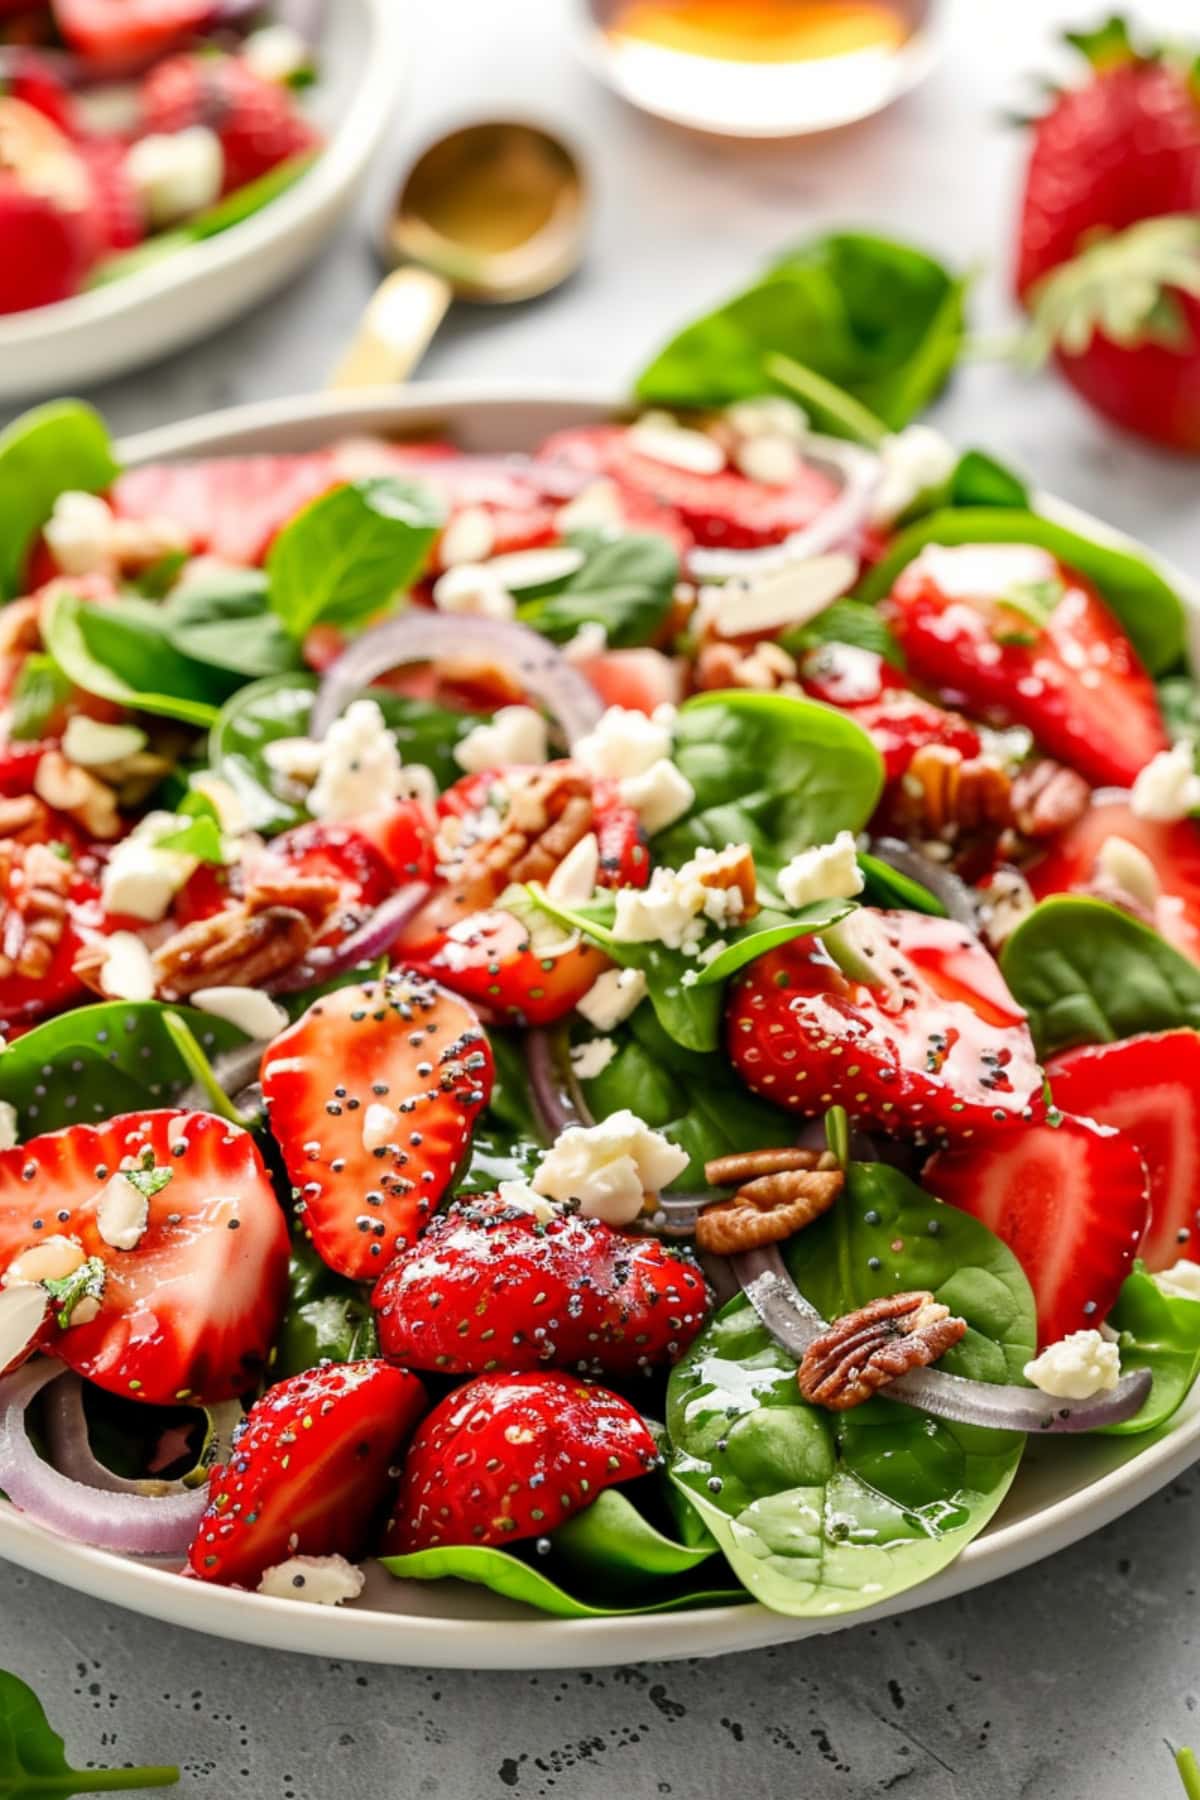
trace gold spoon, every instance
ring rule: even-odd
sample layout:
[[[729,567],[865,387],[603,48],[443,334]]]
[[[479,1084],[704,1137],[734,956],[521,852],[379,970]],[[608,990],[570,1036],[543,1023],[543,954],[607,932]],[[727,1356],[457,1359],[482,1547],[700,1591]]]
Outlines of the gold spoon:
[[[411,169],[387,218],[380,247],[384,262],[392,269],[368,304],[356,335],[330,379],[332,388],[351,388],[403,382],[418,364],[454,298],[486,303],[508,303],[547,293],[573,272],[582,254],[587,208],[585,179],[576,157],[564,143],[538,127],[514,122],[490,122],[459,129],[430,145]]]

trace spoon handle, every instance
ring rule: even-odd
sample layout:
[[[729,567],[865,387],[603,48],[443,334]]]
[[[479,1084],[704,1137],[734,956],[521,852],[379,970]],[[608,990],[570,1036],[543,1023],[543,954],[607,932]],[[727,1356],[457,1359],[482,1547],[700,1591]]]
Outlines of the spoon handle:
[[[329,389],[343,389],[382,386],[403,383],[420,361],[444,317],[452,297],[451,287],[439,276],[416,266],[397,269],[381,283],[364,311],[358,331],[328,380]]]

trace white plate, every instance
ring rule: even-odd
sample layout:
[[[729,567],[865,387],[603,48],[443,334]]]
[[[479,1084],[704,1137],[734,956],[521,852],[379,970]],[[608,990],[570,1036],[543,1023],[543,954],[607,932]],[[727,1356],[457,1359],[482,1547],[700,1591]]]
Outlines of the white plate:
[[[212,332],[286,282],[312,256],[343,219],[396,115],[398,93],[408,60],[408,8],[403,0],[331,0],[320,50],[321,80],[314,92],[314,114],[329,136],[323,152],[294,186],[250,218],[207,241],[185,247],[155,266],[53,305],[0,317],[0,400],[52,390],[59,393],[116,376]]]
[[[363,1599],[344,1610],[312,1607],[181,1579],[170,1571],[76,1544],[27,1521],[6,1503],[0,1503],[0,1556],[83,1591],[141,1613],[236,1641],[326,1656],[419,1666],[511,1669],[608,1665],[636,1660],[715,1655],[844,1629],[950,1597],[1011,1573],[1092,1533],[1158,1490],[1200,1457],[1200,1395],[1197,1391],[1163,1432],[1148,1441],[1111,1438],[1032,1441],[1012,1489],[994,1520],[953,1565],[925,1584],[878,1607],[831,1622],[789,1619],[751,1603],[665,1615],[580,1621],[549,1619],[474,1587],[452,1583],[397,1582],[373,1566]],[[313,449],[337,434],[370,431],[403,435],[444,429],[471,451],[530,448],[553,429],[608,415],[613,402],[594,392],[546,386],[539,389],[460,388],[429,384],[400,399],[394,392],[298,399],[239,408],[132,438],[120,448],[127,463],[180,455]],[[1039,496],[1039,503],[1073,524],[1114,535],[1086,516]],[[1167,571],[1200,616],[1200,592],[1176,571]]]

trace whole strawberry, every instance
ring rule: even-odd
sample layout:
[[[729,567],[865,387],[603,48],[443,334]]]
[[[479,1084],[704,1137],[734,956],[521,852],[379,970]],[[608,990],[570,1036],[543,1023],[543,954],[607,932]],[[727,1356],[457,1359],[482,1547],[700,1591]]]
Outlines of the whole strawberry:
[[[1022,206],[1016,275],[1017,292],[1034,317],[1034,345],[1053,354],[1065,377],[1096,409],[1128,430],[1173,448],[1200,452],[1200,250],[1200,97],[1194,64],[1135,47],[1123,22],[1114,17],[1096,31],[1070,39],[1089,59],[1088,79],[1063,93],[1037,126]]]

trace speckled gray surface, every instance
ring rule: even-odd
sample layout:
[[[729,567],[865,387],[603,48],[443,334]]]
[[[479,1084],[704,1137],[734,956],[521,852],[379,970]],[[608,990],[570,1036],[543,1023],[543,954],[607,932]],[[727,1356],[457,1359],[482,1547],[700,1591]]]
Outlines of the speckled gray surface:
[[[324,1662],[239,1648],[140,1619],[0,1566],[0,1659],[39,1687],[78,1761],[180,1760],[187,1800],[505,1800],[505,1796],[701,1800],[850,1800],[895,1791],[937,1800],[1168,1800],[1176,1791],[1166,1744],[1199,1736],[1196,1592],[1200,1569],[1200,1493],[1185,1479],[1089,1542],[997,1586],[878,1627],[718,1662],[543,1675],[445,1675]],[[946,65],[917,96],[861,130],[805,146],[733,146],[691,139],[630,115],[569,60],[564,0],[412,0],[419,54],[396,126],[397,157],[446,120],[499,109],[547,117],[570,129],[596,164],[597,227],[587,268],[556,298],[500,317],[466,310],[446,328],[425,368],[433,376],[622,379],[680,315],[729,288],[773,248],[819,221],[886,222],[964,261],[1001,265],[1021,146],[999,115],[1026,97],[1016,71],[1047,65],[1051,26],[1089,11],[1038,0],[957,0]],[[948,430],[993,447],[1069,498],[1103,512],[1200,571],[1197,471],[1104,434],[1063,389],[985,365],[968,370],[940,411]],[[372,271],[362,232],[351,225],[322,261],[283,297],[194,351],[95,394],[119,429],[132,430],[231,402],[319,386],[369,287]],[[1193,0],[1165,0],[1139,12],[1168,32],[1195,22]],[[978,316],[991,326],[1007,317],[998,271],[982,279]]]

